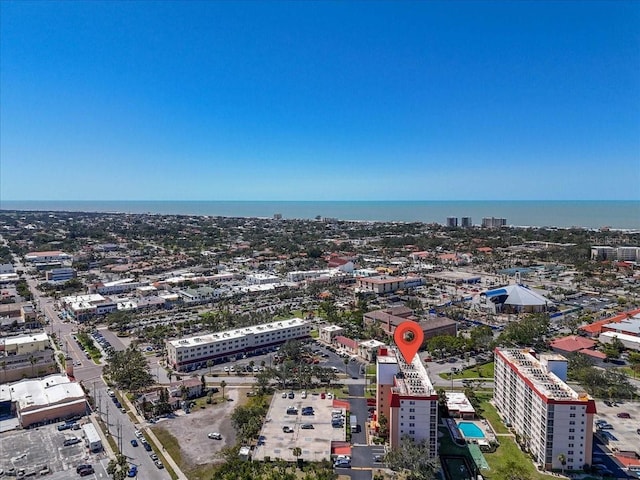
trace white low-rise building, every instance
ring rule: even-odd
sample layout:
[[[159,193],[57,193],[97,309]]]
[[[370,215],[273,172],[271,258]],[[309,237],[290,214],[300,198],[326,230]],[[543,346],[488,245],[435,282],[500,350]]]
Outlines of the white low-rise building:
[[[52,263],[68,261],[72,260],[73,256],[61,251],[41,251],[39,252],[31,252],[27,253],[24,257],[25,261],[31,263]]]
[[[208,360],[218,361],[225,358],[281,344],[289,340],[308,338],[312,327],[308,321],[298,318],[290,319],[205,335],[167,341],[167,362],[174,370],[182,371],[205,367]]]
[[[578,393],[566,384],[567,360],[559,354],[541,355],[540,361],[527,349],[495,349],[494,400],[496,407],[506,424],[512,428],[539,467],[546,470],[556,469],[581,470],[585,464],[591,464],[593,440],[593,417],[596,412],[595,401],[585,393]],[[560,455],[564,456],[566,464],[562,465],[559,459]]]
[[[11,412],[17,416],[21,426],[25,428],[31,426],[56,421],[78,415],[83,415],[88,411],[84,392],[81,386],[77,383],[70,381],[66,375],[56,374],[39,379],[25,380],[14,383],[0,385],[0,404],[6,404],[10,405]]]
[[[319,336],[320,340],[328,344],[332,343],[334,338],[342,334],[344,330],[343,328],[337,325],[331,325],[320,328],[319,332]]]
[[[277,283],[281,282],[280,278],[274,275],[263,273],[257,273],[253,274],[246,275],[246,282],[253,285],[261,285],[268,284]]]

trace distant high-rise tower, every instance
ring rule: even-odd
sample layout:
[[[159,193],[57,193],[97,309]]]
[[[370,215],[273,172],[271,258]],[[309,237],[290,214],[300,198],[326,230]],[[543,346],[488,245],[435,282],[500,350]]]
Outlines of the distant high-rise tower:
[[[507,225],[506,220],[505,218],[486,217],[482,219],[482,226],[488,228],[499,228]]]
[[[473,227],[472,226],[472,221],[471,217],[462,217],[461,220],[461,226],[465,228]]]
[[[446,222],[447,227],[457,227],[458,225],[458,218],[456,217],[447,217]]]

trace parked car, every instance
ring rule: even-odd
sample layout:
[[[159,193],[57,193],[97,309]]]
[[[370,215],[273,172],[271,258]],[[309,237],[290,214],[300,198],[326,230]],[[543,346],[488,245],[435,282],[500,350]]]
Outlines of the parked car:
[[[135,477],[137,474],[137,466],[135,465],[131,465],[128,472],[128,477]]]
[[[220,433],[216,432],[212,432],[208,434],[208,438],[218,440],[222,440],[222,437]]]
[[[136,439],[132,439],[130,442],[133,447],[138,447],[138,443]]]
[[[630,419],[631,417],[631,415],[629,413],[625,412],[621,412],[617,414],[618,419],[619,418]]]
[[[77,437],[73,437],[73,438],[64,439],[63,446],[69,446],[74,445],[81,442],[81,439]]]
[[[90,464],[81,464],[76,467],[76,472],[79,473],[80,473],[81,470],[85,469],[92,468],[92,465]]]
[[[308,424],[302,424],[300,428],[303,429],[314,429],[314,428],[313,424],[312,424],[306,423]]]
[[[82,469],[77,472],[81,477],[93,474],[95,472],[93,467],[90,465],[86,468]]]
[[[57,430],[60,431],[62,431],[73,428],[72,427],[72,425],[67,423],[65,423],[57,426]]]
[[[158,469],[163,469],[164,467],[163,463],[159,460],[155,460],[154,463]]]
[[[152,449],[151,445],[147,442],[143,442],[142,444],[145,450],[149,452],[150,451],[152,451]]]
[[[283,426],[282,429],[283,432],[286,433],[292,433],[295,431],[288,426]]]

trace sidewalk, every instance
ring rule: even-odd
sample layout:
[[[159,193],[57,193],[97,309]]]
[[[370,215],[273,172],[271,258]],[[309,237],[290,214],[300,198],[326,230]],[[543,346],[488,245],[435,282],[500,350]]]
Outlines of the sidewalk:
[[[130,401],[126,395],[121,395],[123,403],[125,403],[130,411],[135,417],[140,426],[139,429],[148,436],[153,443],[158,447],[160,447],[160,451],[157,452],[162,455],[167,463],[169,464],[177,476],[179,480],[189,480],[181,470],[177,464],[169,454],[151,429],[146,427],[146,420],[140,416],[136,408]]]

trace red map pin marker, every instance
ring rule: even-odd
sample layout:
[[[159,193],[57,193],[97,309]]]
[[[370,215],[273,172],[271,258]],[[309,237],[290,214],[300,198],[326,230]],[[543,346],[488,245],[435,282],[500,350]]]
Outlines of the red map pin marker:
[[[405,321],[397,326],[394,333],[394,340],[400,351],[406,363],[410,364],[421,346],[424,339],[424,332],[416,322],[410,321]]]

